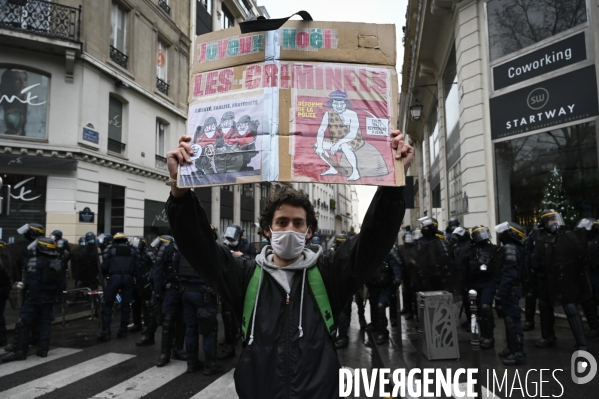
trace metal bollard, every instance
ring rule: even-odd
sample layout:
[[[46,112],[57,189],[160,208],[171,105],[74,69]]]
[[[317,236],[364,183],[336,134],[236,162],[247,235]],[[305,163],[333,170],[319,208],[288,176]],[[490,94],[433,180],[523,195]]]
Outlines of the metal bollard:
[[[478,377],[476,380],[475,389],[476,397],[481,398],[482,396],[481,375],[482,377],[481,362],[480,339],[479,325],[478,327],[477,308],[476,302],[477,292],[474,290],[470,290],[469,294],[471,317],[471,328],[472,336],[471,345],[473,352],[474,364],[474,368],[478,369]]]

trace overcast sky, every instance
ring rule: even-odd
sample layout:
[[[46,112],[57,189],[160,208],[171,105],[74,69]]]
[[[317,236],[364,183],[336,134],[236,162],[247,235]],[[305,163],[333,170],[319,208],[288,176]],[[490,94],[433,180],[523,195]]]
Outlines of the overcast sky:
[[[401,67],[403,58],[402,28],[405,24],[405,17],[407,6],[407,0],[369,0],[365,1],[349,0],[304,0],[300,2],[289,0],[257,0],[258,6],[265,6],[271,18],[278,18],[287,17],[298,11],[304,10],[309,12],[315,21],[339,21],[396,24],[397,62],[396,68]],[[359,210],[360,224],[376,190],[375,186],[356,186],[359,199]],[[301,19],[295,15],[294,19]]]

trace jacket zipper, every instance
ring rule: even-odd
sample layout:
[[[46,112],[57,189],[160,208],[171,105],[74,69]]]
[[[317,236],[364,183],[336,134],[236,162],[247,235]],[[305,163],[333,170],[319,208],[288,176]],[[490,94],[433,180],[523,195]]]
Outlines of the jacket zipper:
[[[290,336],[289,336],[291,317],[291,312],[289,307],[286,308],[286,309],[288,317],[286,329],[287,329],[287,333],[286,335],[287,337],[286,342],[286,346],[287,376],[287,396],[289,399],[290,395],[290,372],[289,351],[290,353],[289,346]],[[289,305],[290,299],[289,293],[287,293],[286,300],[286,305]]]

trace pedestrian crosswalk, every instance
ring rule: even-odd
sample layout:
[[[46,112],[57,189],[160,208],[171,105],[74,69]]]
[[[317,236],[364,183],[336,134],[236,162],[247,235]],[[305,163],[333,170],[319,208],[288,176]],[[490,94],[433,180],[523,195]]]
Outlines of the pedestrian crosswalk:
[[[55,397],[72,397],[74,389],[85,379],[86,390],[93,390],[98,386],[97,392],[76,397],[86,397],[90,399],[137,399],[149,395],[170,383],[176,390],[178,378],[182,378],[188,384],[184,392],[172,392],[172,397],[199,399],[207,398],[222,399],[237,399],[233,379],[233,370],[221,376],[214,381],[210,380],[202,384],[194,384],[202,372],[192,375],[186,373],[187,365],[185,361],[172,360],[167,366],[159,368],[152,366],[129,378],[133,373],[127,374],[127,370],[138,370],[146,367],[139,364],[142,360],[134,354],[110,353],[88,359],[79,349],[57,348],[50,351],[45,359],[33,355],[24,360],[0,365],[0,398],[21,399],[36,398],[56,391]],[[118,379],[117,384],[107,389],[101,382],[106,380],[106,373],[112,377]],[[7,389],[11,385],[7,381],[19,380],[19,382],[30,375],[32,376],[30,380]],[[94,384],[94,378],[100,379],[99,384]],[[69,367],[52,372],[68,365]],[[62,396],[63,389],[67,394]],[[60,362],[52,363],[60,358]]]

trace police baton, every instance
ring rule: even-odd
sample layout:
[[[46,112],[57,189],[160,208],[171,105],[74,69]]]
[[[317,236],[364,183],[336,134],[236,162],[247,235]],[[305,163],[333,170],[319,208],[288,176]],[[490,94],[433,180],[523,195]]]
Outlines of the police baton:
[[[472,335],[471,346],[474,353],[473,360],[474,358],[474,368],[478,370],[478,376],[476,379],[475,387],[475,391],[476,397],[481,398],[482,396],[481,375],[482,377],[481,362],[480,337],[477,314],[477,307],[476,302],[477,292],[474,290],[470,290],[469,295],[471,315],[471,329]]]

